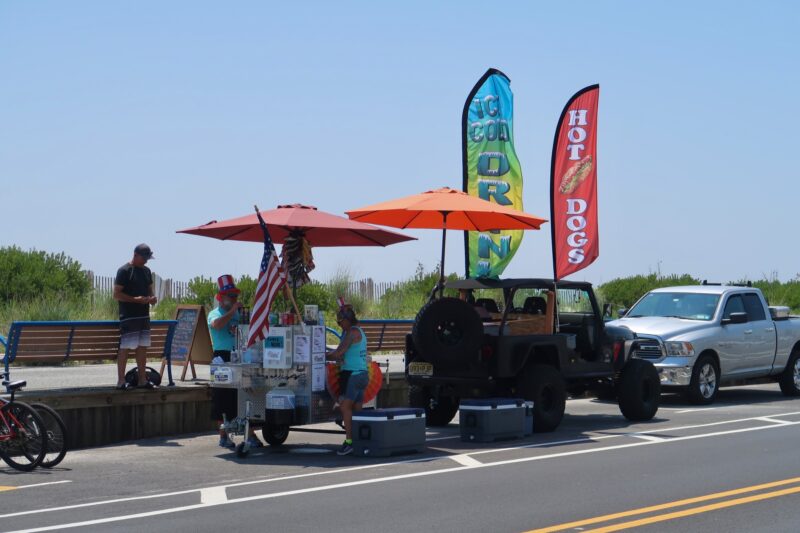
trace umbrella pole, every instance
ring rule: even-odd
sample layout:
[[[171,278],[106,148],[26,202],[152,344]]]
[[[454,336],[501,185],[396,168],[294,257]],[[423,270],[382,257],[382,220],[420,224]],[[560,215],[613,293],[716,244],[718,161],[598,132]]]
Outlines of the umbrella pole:
[[[443,294],[445,279],[444,269],[445,265],[446,236],[447,226],[447,217],[450,212],[444,211],[442,212],[443,218],[443,226],[442,245],[440,265],[440,276],[438,284],[439,293],[439,297],[442,298]]]

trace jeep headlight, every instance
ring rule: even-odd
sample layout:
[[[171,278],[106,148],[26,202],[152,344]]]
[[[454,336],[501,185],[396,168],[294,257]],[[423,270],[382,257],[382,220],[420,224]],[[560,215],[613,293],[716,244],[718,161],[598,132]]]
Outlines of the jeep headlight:
[[[695,355],[694,349],[692,344],[688,342],[666,342],[666,350],[668,356],[673,356],[690,357]]]

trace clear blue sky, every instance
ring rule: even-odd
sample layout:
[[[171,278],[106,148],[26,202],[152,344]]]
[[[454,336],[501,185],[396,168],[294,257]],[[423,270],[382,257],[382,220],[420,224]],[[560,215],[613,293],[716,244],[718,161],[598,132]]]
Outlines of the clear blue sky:
[[[158,258],[150,265],[162,276],[185,280],[196,274],[256,274],[261,252],[259,244],[224,242],[173,233],[177,229],[249,213],[256,202],[263,208],[298,202],[337,212],[442,186],[461,187],[460,116],[466,93],[489,66],[508,73],[515,96],[515,140],[525,179],[525,210],[549,218],[548,179],[553,130],[564,103],[578,88],[601,83],[598,150],[601,250],[598,262],[574,277],[597,282],[658,269],[723,281],[777,272],[784,281],[800,272],[800,172],[794,160],[800,141],[800,112],[797,105],[800,10],[794,2],[411,2],[108,2],[4,1],[0,5],[0,244],[68,253],[99,274],[112,275],[141,240],[151,244]],[[382,249],[316,249],[317,279],[325,279],[342,267],[356,277],[390,280],[411,276],[418,261],[432,269],[438,259],[439,233],[415,230],[419,242]],[[546,231],[528,233],[507,276],[549,276],[551,271],[549,225]],[[463,239],[453,231],[448,249],[448,270],[463,273]]]

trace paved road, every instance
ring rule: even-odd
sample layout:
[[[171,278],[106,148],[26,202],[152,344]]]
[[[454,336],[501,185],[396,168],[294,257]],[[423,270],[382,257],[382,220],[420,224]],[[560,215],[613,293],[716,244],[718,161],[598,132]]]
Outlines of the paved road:
[[[637,527],[644,531],[762,531],[795,532],[800,530],[800,400],[783,398],[774,385],[722,389],[717,405],[699,409],[667,396],[656,420],[645,424],[627,424],[613,404],[589,400],[570,400],[566,419],[557,432],[493,445],[461,444],[456,425],[430,433],[427,453],[384,460],[334,456],[338,435],[292,434],[284,448],[266,450],[241,460],[216,446],[214,435],[155,440],[71,453],[59,469],[24,474],[0,468],[0,485],[10,488],[0,496],[0,530],[162,531],[187,532],[231,530],[258,531],[468,531],[517,532],[554,526],[553,531],[612,531]]]

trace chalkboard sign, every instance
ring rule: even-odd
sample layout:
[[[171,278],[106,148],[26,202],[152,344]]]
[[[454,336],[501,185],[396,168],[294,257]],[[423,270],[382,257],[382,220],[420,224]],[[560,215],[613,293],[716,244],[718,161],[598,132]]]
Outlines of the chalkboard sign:
[[[171,351],[171,361],[184,367],[181,377],[182,382],[185,379],[187,368],[191,367],[193,380],[197,378],[194,364],[210,364],[213,353],[205,310],[202,305],[177,305],[175,318],[178,322],[174,333]]]

